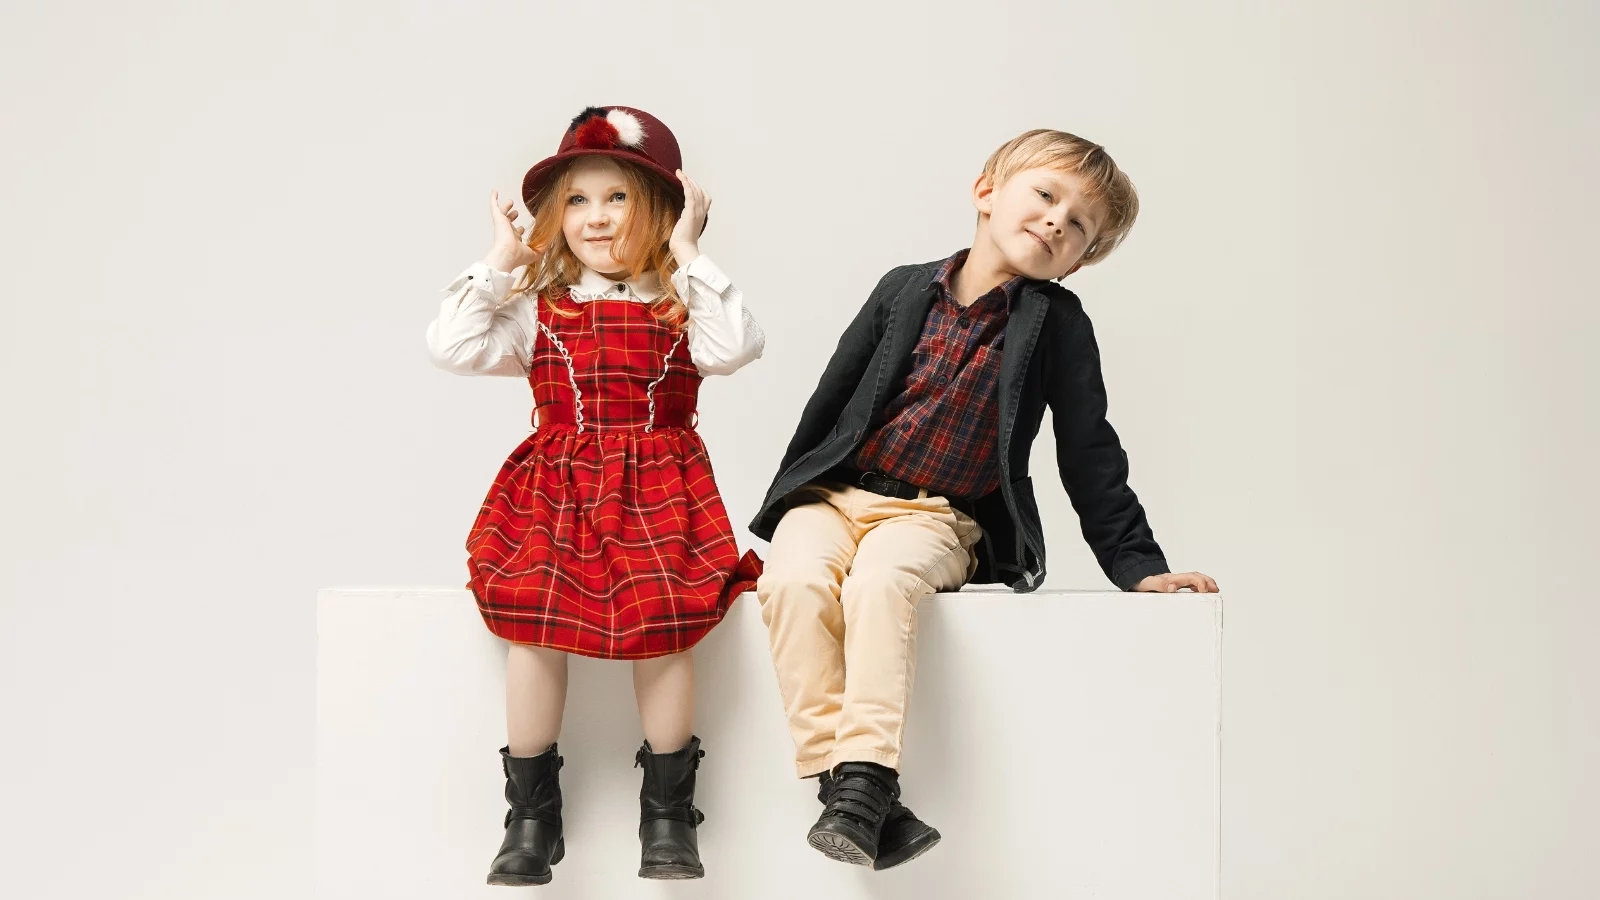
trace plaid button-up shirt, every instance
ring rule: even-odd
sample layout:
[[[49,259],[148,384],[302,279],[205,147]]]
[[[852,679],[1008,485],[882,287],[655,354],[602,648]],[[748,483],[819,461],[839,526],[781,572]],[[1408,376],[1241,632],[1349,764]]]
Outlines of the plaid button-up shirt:
[[[852,462],[859,470],[881,473],[946,496],[976,500],[998,487],[998,381],[1005,328],[1013,301],[1025,280],[1021,275],[995,288],[964,309],[955,300],[952,281],[970,252],[964,249],[945,261],[933,279],[939,293],[926,319],[913,354],[913,365],[902,390],[886,404],[883,422],[869,434]]]

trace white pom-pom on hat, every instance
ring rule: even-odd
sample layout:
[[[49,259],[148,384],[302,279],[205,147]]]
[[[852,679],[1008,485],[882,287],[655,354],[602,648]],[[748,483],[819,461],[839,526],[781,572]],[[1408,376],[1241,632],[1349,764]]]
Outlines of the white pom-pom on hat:
[[[639,147],[643,142],[645,135],[644,126],[637,117],[626,111],[613,109],[607,112],[606,119],[618,132],[620,143],[625,146],[632,147]]]

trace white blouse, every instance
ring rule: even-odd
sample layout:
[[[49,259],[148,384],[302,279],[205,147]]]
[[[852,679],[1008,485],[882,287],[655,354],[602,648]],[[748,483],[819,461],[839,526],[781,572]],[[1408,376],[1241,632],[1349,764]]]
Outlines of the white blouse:
[[[427,328],[427,341],[432,360],[438,367],[457,374],[527,377],[538,332],[537,296],[525,292],[506,299],[514,278],[479,261],[467,269],[449,285],[437,318]],[[672,281],[688,310],[687,339],[691,356],[700,375],[727,375],[763,355],[765,335],[745,306],[742,294],[710,259],[703,254],[674,273]],[[658,278],[649,274],[633,281],[615,282],[586,266],[579,283],[570,287],[571,299],[581,302],[603,299],[623,299],[650,304],[661,297]]]

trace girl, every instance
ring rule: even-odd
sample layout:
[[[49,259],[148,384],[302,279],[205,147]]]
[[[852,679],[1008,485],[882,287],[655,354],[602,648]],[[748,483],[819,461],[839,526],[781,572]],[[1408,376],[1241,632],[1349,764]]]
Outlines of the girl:
[[[644,770],[641,797],[641,878],[703,877],[695,829],[704,816],[692,805],[701,743],[692,733],[693,671],[690,648],[720,621],[734,597],[753,586],[761,565],[753,552],[740,557],[704,446],[694,427],[697,391],[703,375],[730,374],[762,354],[765,339],[735,287],[697,248],[711,201],[682,170],[677,142],[664,124],[641,110],[615,106],[585,109],[569,126],[556,154],[531,167],[523,182],[523,199],[534,220],[526,236],[512,204],[491,195],[495,240],[488,255],[457,278],[427,334],[434,363],[454,373],[528,377],[535,401],[535,430],[505,461],[468,536],[470,585],[488,629],[510,642],[506,671],[508,746],[501,749],[508,802],[505,839],[487,877],[490,884],[545,884],[564,853],[557,745],[565,698],[568,654],[631,660],[644,740],[635,761]]]

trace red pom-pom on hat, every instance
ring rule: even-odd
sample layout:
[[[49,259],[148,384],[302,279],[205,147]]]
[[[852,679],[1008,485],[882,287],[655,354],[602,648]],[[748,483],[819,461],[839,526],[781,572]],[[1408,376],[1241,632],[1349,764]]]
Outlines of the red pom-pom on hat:
[[[602,116],[596,116],[586,120],[576,128],[574,135],[576,146],[583,149],[609,149],[618,145],[620,136],[617,128]]]

